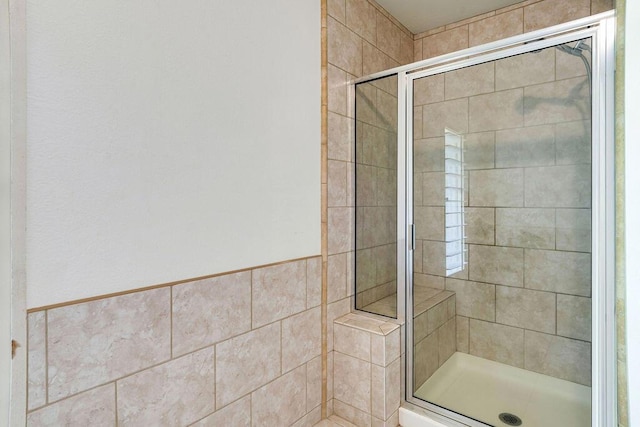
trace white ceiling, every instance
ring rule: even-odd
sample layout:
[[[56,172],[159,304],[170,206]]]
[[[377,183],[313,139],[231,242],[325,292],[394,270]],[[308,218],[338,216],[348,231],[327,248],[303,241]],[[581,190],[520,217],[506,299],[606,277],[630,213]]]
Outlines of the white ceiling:
[[[451,23],[455,22],[504,7],[521,2],[523,0],[375,0],[382,6],[408,29],[413,33],[416,34]]]

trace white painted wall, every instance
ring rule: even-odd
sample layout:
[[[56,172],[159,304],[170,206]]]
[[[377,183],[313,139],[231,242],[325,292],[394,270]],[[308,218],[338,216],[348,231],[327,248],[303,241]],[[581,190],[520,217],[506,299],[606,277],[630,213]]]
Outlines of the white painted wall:
[[[243,0],[225,1],[115,0],[46,2],[29,0],[27,6],[28,113],[27,172],[27,303],[30,308],[306,256],[320,254],[320,2],[316,0]]]
[[[626,210],[626,278],[627,352],[628,382],[629,392],[630,426],[640,426],[640,267],[640,192],[637,187],[640,182],[640,117],[640,28],[638,24],[640,20],[640,5],[638,1],[626,0],[625,47],[625,131],[626,166],[625,170]]]

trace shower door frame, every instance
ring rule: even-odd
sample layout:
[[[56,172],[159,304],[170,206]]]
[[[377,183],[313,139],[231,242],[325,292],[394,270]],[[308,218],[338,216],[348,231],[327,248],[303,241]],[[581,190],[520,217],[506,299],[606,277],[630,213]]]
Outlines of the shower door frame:
[[[585,38],[592,38],[592,134],[592,231],[592,350],[592,404],[592,427],[614,427],[616,423],[616,376],[614,256],[615,241],[614,214],[615,201],[614,180],[614,55],[615,23],[614,12],[610,11],[574,21],[410,64],[357,79],[356,84],[394,75],[398,75],[398,164],[397,263],[398,320],[405,323],[405,369],[403,406],[426,415],[446,425],[487,426],[485,424],[413,396],[413,322],[408,320],[413,319],[413,252],[415,245],[415,229],[413,219],[413,81],[417,79],[537,50]]]

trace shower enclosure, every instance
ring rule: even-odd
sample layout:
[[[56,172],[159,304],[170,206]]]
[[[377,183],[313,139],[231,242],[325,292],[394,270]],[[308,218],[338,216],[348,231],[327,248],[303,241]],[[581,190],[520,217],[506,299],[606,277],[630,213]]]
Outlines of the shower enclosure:
[[[614,391],[612,206],[613,194],[612,113],[613,15],[604,14],[405,66],[357,80],[355,87],[355,178],[356,182],[355,297],[356,309],[405,321],[406,345],[406,405],[426,409],[432,418],[464,425],[583,426],[610,425],[615,399]]]

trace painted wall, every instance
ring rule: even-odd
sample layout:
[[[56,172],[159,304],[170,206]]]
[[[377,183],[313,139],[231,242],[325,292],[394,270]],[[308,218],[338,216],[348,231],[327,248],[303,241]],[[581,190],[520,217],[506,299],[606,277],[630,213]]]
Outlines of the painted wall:
[[[626,261],[627,269],[626,273],[627,281],[626,285],[627,293],[626,297],[627,305],[627,357],[629,404],[629,425],[638,425],[640,421],[640,332],[636,326],[640,324],[640,271],[637,261],[640,257],[640,195],[633,184],[640,182],[640,171],[635,166],[640,163],[640,124],[634,118],[640,117],[640,83],[637,78],[640,74],[640,51],[637,47],[640,43],[640,30],[636,24],[640,19],[640,3],[632,1],[626,1],[626,28],[625,71],[625,118],[626,178]]]
[[[146,0],[134,3],[119,0],[86,3],[69,1],[57,4],[30,1],[27,8],[28,50],[27,297],[30,308],[312,255],[320,254],[320,61],[319,2],[287,0],[265,3],[248,0],[229,2]]]

